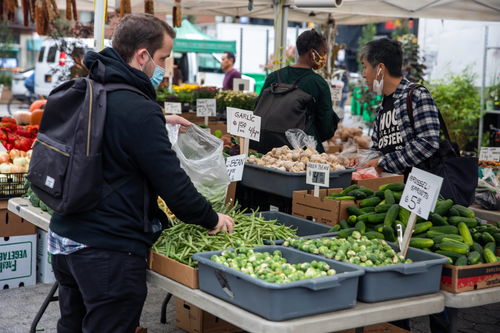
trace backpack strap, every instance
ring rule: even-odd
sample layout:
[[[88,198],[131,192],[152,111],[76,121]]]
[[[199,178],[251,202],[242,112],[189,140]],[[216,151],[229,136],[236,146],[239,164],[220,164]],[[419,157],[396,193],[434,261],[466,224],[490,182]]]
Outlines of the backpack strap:
[[[415,90],[420,87],[424,86],[419,84],[415,84],[410,87],[407,97],[407,109],[411,124],[414,130],[415,128],[414,118],[413,111],[412,98],[414,90]],[[440,129],[443,133],[446,139],[451,142],[451,141],[447,127],[443,117],[441,113],[438,108],[438,114],[440,125]]]

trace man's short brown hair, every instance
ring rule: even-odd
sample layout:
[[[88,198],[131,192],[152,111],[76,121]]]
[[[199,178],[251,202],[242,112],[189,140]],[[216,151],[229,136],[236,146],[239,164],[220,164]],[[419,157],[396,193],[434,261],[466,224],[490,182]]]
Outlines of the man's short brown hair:
[[[139,48],[146,48],[153,58],[155,51],[162,47],[164,39],[165,31],[173,40],[176,35],[175,30],[164,21],[150,14],[128,14],[118,24],[112,38],[112,46],[123,58],[128,63]]]

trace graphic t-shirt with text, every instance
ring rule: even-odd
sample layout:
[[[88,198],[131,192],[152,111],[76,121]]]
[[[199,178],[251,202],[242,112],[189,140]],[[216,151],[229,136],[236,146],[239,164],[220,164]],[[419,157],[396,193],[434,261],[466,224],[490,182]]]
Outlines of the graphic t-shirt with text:
[[[396,115],[394,109],[393,96],[392,94],[388,96],[384,96],[382,104],[382,108],[381,112],[379,116],[379,135],[378,150],[382,152],[384,155],[403,148],[403,140],[402,136],[400,132],[400,128],[396,120]]]

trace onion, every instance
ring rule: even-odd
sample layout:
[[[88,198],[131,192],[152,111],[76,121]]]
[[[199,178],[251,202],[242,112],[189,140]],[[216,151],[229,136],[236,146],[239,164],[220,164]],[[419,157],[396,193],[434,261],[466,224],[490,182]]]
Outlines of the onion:
[[[1,163],[0,166],[0,173],[11,173],[11,168],[12,164],[6,163]]]
[[[12,149],[9,153],[10,158],[13,159],[17,157],[20,157],[20,151],[16,149]]]
[[[28,150],[26,153],[26,157],[29,159],[31,159],[32,151],[32,149]]]
[[[25,172],[25,168],[24,166],[16,165],[11,165],[10,170],[11,173],[23,173]]]
[[[27,165],[28,164],[28,160],[24,157],[17,157],[13,159],[13,164],[17,166],[21,166],[23,167]]]
[[[0,155],[0,163],[8,163],[10,162],[10,158],[9,153],[5,152],[1,152]]]

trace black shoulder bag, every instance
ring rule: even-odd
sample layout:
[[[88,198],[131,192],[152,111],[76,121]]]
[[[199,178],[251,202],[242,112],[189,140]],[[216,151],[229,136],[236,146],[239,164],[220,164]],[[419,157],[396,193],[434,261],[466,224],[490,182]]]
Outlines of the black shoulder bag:
[[[474,200],[474,196],[478,181],[478,162],[477,158],[469,157],[461,157],[458,144],[451,140],[444,120],[438,108],[440,127],[440,136],[443,135],[445,140],[439,139],[439,148],[431,157],[416,167],[441,177],[443,178],[443,182],[440,193],[446,199],[452,199],[455,203],[468,207]],[[409,89],[407,100],[407,104],[408,116],[415,132],[412,99],[413,91],[421,85],[414,85]]]

